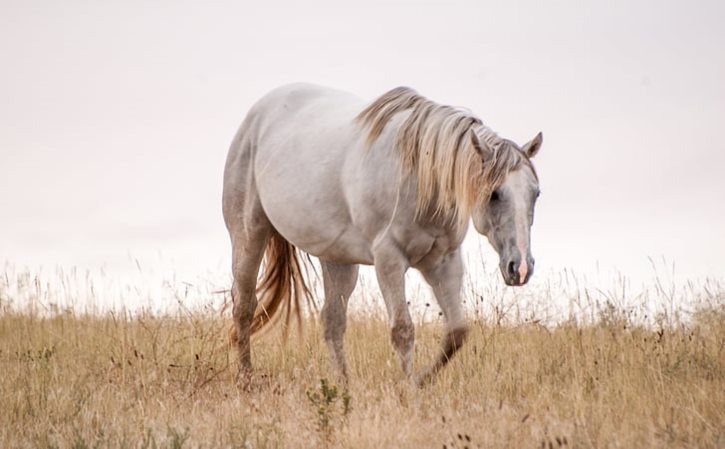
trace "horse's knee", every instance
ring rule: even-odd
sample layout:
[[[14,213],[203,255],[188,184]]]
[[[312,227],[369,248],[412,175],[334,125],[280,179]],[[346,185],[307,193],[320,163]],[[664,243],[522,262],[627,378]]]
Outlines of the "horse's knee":
[[[324,339],[327,341],[334,341],[342,338],[346,330],[346,318],[344,310],[339,310],[339,308],[329,307],[325,306],[322,311],[323,331]]]
[[[411,320],[407,320],[396,321],[396,322],[391,329],[391,340],[394,347],[401,352],[406,352],[412,349],[414,343],[415,333],[415,329]]]
[[[346,329],[345,323],[334,322],[328,321],[324,321],[324,327],[323,336],[326,342],[336,342],[341,341],[343,337]]]

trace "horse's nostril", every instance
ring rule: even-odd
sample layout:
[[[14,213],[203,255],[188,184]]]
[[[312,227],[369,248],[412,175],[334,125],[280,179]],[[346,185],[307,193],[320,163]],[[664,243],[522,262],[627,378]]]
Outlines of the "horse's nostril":
[[[510,261],[507,266],[507,273],[511,276],[513,276],[515,273],[515,263],[514,261]]]

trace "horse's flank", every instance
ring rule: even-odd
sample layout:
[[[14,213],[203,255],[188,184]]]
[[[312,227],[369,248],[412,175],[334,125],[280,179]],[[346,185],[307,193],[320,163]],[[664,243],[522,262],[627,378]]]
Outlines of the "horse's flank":
[[[387,123],[398,113],[410,112],[398,130],[397,143],[403,169],[410,173],[417,172],[417,200],[416,209],[418,216],[431,211],[437,215],[444,214],[451,217],[461,225],[465,225],[470,218],[473,207],[501,185],[507,173],[517,168],[523,163],[531,165],[527,158],[514,143],[502,138],[467,111],[435,103],[407,87],[398,87],[382,95],[365,108],[356,118],[361,125],[368,128],[367,144],[371,145],[381,134]],[[474,145],[474,137],[494,151],[490,151],[491,157],[484,161]]]

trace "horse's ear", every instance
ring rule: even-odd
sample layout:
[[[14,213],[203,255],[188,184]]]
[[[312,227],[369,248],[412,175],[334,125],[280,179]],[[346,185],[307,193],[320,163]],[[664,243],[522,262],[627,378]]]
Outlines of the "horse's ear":
[[[472,144],[474,148],[478,153],[484,162],[486,162],[492,158],[494,151],[486,142],[481,140],[473,130],[470,130],[470,135]]]
[[[542,144],[543,140],[543,136],[540,131],[535,137],[522,148],[522,151],[526,154],[528,158],[533,158],[538,152]]]

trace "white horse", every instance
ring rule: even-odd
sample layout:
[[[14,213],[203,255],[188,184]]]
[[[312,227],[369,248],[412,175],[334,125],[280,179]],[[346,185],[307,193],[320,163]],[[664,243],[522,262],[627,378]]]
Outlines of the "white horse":
[[[225,167],[223,193],[223,213],[231,239],[233,255],[233,337],[239,353],[240,373],[251,373],[250,336],[286,309],[287,323],[293,310],[299,319],[299,299],[310,294],[303,277],[298,252],[303,251],[320,259],[325,297],[322,315],[324,334],[336,371],[347,379],[347,367],[343,345],[348,300],[356,284],[359,264],[373,265],[389,317],[392,341],[406,375],[411,376],[414,328],[405,298],[404,275],[410,266],[420,271],[432,288],[447,323],[442,352],[420,380],[428,379],[445,365],[465,340],[467,327],[460,300],[463,266],[460,247],[471,218],[477,231],[486,236],[500,256],[501,274],[508,285],[525,285],[535,266],[530,250],[530,233],[535,202],[539,192],[538,179],[531,161],[543,142],[541,133],[522,147],[497,135],[468,111],[437,104],[404,87],[393,89],[369,104],[350,94],[313,85],[297,84],[275,89],[253,105],[232,142]],[[266,261],[263,276],[258,277],[263,257]]]

